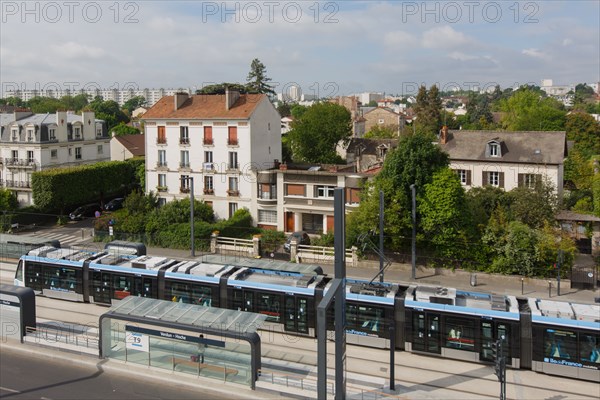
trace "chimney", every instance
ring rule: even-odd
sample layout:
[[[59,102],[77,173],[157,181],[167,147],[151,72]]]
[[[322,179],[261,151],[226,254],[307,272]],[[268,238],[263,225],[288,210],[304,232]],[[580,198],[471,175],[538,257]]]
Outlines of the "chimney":
[[[445,124],[440,131],[440,144],[444,145],[447,143],[448,139],[448,128]]]
[[[178,110],[189,97],[188,93],[183,92],[179,92],[174,94],[174,111]]]
[[[31,111],[31,110],[24,108],[16,108],[14,111],[15,122],[16,121],[30,116],[34,114]]]
[[[240,92],[236,91],[231,91],[227,88],[226,87],[225,96],[225,102],[226,110],[227,110],[231,109],[240,96]]]
[[[57,111],[56,114],[56,119],[57,117],[56,124],[60,127],[66,126],[67,122],[67,112],[65,111]]]
[[[274,164],[273,162],[274,169],[279,169],[280,163],[281,162],[277,159],[274,159]]]

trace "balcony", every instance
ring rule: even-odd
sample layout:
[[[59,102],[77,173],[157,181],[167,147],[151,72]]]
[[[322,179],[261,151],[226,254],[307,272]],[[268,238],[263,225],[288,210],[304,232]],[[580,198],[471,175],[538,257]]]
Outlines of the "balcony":
[[[167,162],[165,161],[158,161],[156,164],[156,169],[168,169]]]
[[[239,164],[237,163],[233,163],[235,164],[228,164],[227,169],[227,171],[238,171],[239,169]]]
[[[180,187],[180,193],[190,193],[190,188],[188,187]]]
[[[214,195],[214,189],[205,188],[203,191],[204,194],[207,195]]]
[[[156,188],[158,192],[166,192],[168,191],[168,187],[166,186],[157,186]]]
[[[236,139],[228,139],[227,144],[229,146],[238,146],[238,140]]]
[[[6,166],[10,169],[16,168],[23,169],[36,169],[36,163],[34,159],[26,159],[10,158],[6,158],[5,161]]]
[[[8,180],[5,181],[5,185],[7,188],[14,189],[31,189],[31,185],[30,182],[26,181]]]
[[[179,165],[179,169],[182,170],[191,170],[191,167],[189,162],[181,162]]]
[[[180,146],[181,145],[189,145],[190,143],[190,142],[189,138],[183,138],[183,137],[179,139]]]
[[[205,138],[203,139],[203,143],[204,145],[208,145],[212,146],[214,143],[213,144],[213,139],[211,138]]]
[[[207,172],[214,172],[215,170],[215,164],[211,162],[205,162],[203,165],[203,170]]]
[[[239,190],[233,190],[229,189],[231,190],[227,190],[227,193],[229,197],[239,197],[240,193],[239,194]]]
[[[277,203],[277,198],[276,193],[271,194],[270,192],[262,192],[264,193],[259,193],[259,195],[257,199],[258,204],[262,204],[266,205],[273,204]]]
[[[156,144],[157,143],[159,145],[166,145],[167,143],[167,142],[166,138],[157,138]]]

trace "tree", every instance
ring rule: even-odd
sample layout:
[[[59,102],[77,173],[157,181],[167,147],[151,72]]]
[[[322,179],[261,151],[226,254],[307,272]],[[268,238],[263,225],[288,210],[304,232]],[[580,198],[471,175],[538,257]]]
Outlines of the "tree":
[[[439,128],[441,127],[441,120],[442,104],[439,91],[436,85],[433,85],[428,92],[424,86],[420,86],[416,99],[416,103],[414,107],[416,116],[415,125],[416,130],[421,133],[427,134],[431,136],[437,136]]]
[[[348,218],[348,243],[354,243],[359,235],[363,233],[376,230],[378,225],[379,201],[379,190],[384,191],[385,211],[385,234],[387,242],[386,247],[392,250],[406,249],[410,244],[410,239],[412,232],[411,212],[412,206],[410,185],[415,183],[418,193],[422,192],[426,184],[431,183],[435,172],[450,165],[448,155],[433,144],[428,136],[418,133],[400,139],[398,147],[386,156],[382,170],[374,179],[366,184],[361,193],[361,201],[357,210],[351,213]],[[420,212],[416,217],[420,220]]]
[[[122,108],[126,111],[128,115],[131,115],[134,110],[145,105],[146,105],[147,101],[144,96],[135,96],[125,102]]]
[[[0,99],[0,104],[4,104],[19,107],[21,107],[25,105],[22,99],[18,97],[11,96],[3,99]]]
[[[501,189],[494,186],[488,185],[483,187],[475,187],[469,190],[466,194],[467,203],[472,215],[474,224],[478,227],[481,232],[485,229],[493,213],[496,209],[503,201],[507,194]]]
[[[490,102],[488,96],[485,94],[470,93],[466,109],[467,109],[467,115],[470,123],[473,129],[489,129],[488,127],[492,125],[493,119],[490,107]]]
[[[267,83],[272,80],[266,76],[266,68],[264,64],[260,60],[255,58],[252,62],[250,67],[250,71],[247,77],[247,88],[250,93],[259,93],[270,94],[274,95],[275,93],[271,85]]]
[[[203,88],[196,91],[196,94],[225,94],[227,88],[232,91],[237,91],[241,93],[247,93],[247,86],[242,84],[236,83],[231,83],[223,82],[225,83],[214,84],[208,85],[203,87]]]
[[[97,96],[87,107],[89,110],[94,111],[96,118],[104,120],[107,124],[108,129],[111,130],[112,128],[120,123],[125,123],[129,122],[129,118],[121,110],[117,102],[113,101],[114,100],[103,101],[101,97]]]
[[[568,140],[572,140],[576,142],[575,145],[584,157],[588,158],[593,155],[600,155],[600,123],[595,120],[593,116],[583,112],[573,112],[566,116],[565,128]]]
[[[542,96],[536,91],[527,88],[516,91],[510,98],[499,101],[499,109],[505,113],[502,119],[502,125],[504,129],[511,131],[549,131],[564,130],[566,113],[560,103],[555,99]]]
[[[309,107],[303,105],[295,104],[291,107],[290,111],[292,118],[297,119],[299,119],[305,114]]]
[[[378,105],[378,104],[376,100],[372,100],[365,106],[372,107],[377,107]]]
[[[335,149],[339,142],[347,143],[352,133],[350,112],[343,106],[327,102],[313,104],[299,119],[292,122],[290,131],[287,135],[289,139],[294,161],[309,163],[338,163],[342,161]]]
[[[49,97],[40,97],[38,96],[31,99],[27,102],[27,106],[30,108],[33,113],[55,113],[59,110],[63,110],[67,108],[64,103],[57,99]]]
[[[12,210],[16,210],[18,206],[18,200],[17,202],[16,192],[4,188],[0,188],[0,210],[10,211]]]
[[[398,138],[398,128],[391,125],[375,125],[371,130],[364,135],[365,138],[388,139],[394,139]]]
[[[514,189],[507,193],[508,202],[512,219],[519,221],[532,228],[540,228],[546,223],[553,223],[555,219],[555,215],[559,208],[559,204],[555,189],[552,183],[545,178],[540,182],[536,182],[535,188],[519,187]]]
[[[122,122],[112,128],[111,132],[115,134],[115,136],[121,136],[139,134],[140,130],[139,129],[125,124],[125,123]]]
[[[474,238],[472,222],[465,192],[455,172],[448,168],[443,168],[433,174],[431,183],[425,184],[423,193],[419,198],[418,209],[421,216],[420,224],[425,236],[429,240],[428,247],[437,255],[436,264],[455,267],[458,261],[463,261],[468,255],[468,251]]]
[[[291,108],[289,104],[284,102],[282,102],[282,103],[278,105],[277,110],[279,113],[281,117],[290,117],[291,115]]]

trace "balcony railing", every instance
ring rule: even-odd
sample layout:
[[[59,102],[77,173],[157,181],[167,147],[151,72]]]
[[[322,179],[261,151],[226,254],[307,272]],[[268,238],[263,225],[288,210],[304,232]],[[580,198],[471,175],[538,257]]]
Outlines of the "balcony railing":
[[[8,180],[5,181],[5,186],[8,188],[31,188],[31,186],[30,182],[26,181]]]
[[[14,168],[31,168],[35,169],[36,165],[36,161],[33,159],[27,159],[9,158],[5,158],[5,163],[9,168],[13,167]]]
[[[183,169],[190,169],[190,163],[188,162],[180,162],[179,167]]]
[[[168,187],[166,186],[157,186],[156,188],[158,192],[166,192],[168,191]]]
[[[213,139],[211,138],[204,138],[203,140],[203,144],[206,145],[213,145],[214,143],[213,144]]]
[[[190,188],[188,187],[180,187],[180,193],[188,193],[190,192]]]
[[[240,195],[239,190],[230,190],[232,189],[228,190],[227,191],[228,196],[232,197],[236,197]]]
[[[165,161],[159,161],[156,163],[156,167],[159,168],[167,168],[167,162]]]
[[[238,144],[238,140],[236,139],[228,139],[227,144],[230,146],[237,146]]]
[[[157,138],[157,139],[156,143],[159,144],[167,144],[167,142],[166,138]]]
[[[208,171],[214,171],[215,169],[215,164],[211,162],[205,162],[203,165],[203,170]]]
[[[183,137],[179,139],[179,143],[185,145],[191,144],[190,143],[190,142],[189,138],[183,138]]]
[[[234,163],[232,164],[228,164],[228,170],[237,170],[239,169],[239,165],[238,163]]]
[[[209,195],[213,195],[214,193],[214,189],[205,188],[203,191],[204,194]]]

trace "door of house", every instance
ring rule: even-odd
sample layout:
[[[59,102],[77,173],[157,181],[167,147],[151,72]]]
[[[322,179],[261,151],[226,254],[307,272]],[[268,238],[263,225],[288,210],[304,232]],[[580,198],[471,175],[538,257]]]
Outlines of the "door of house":
[[[285,223],[285,228],[286,232],[294,232],[295,230],[294,217],[295,217],[293,212],[286,212]]]

